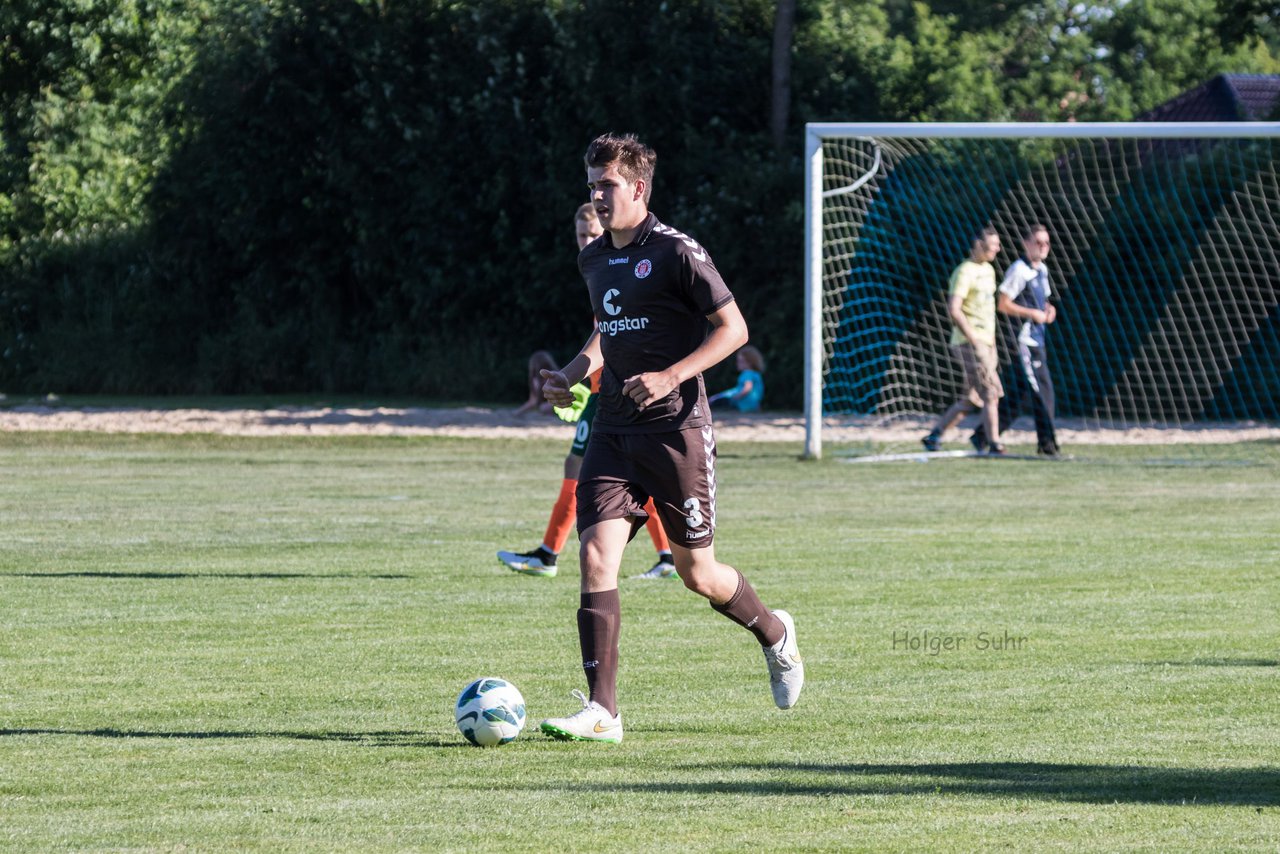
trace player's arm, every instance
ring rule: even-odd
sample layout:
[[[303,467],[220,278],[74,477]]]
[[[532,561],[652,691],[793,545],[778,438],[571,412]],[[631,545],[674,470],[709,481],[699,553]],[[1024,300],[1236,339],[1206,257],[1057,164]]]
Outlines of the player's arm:
[[[574,397],[570,389],[601,368],[603,361],[599,340],[599,332],[595,329],[584,345],[579,354],[559,371],[542,370],[540,373],[544,380],[543,391],[544,397],[555,406],[564,407],[573,404]]]
[[[1014,301],[1028,284],[1028,279],[1024,277],[1031,271],[1020,261],[1014,263],[1008,270],[997,294],[997,311],[1007,316],[1029,320],[1035,323],[1051,323],[1054,312],[1051,305],[1043,312],[1035,309],[1021,306]]]
[[[967,316],[963,311],[964,293],[958,293],[950,296],[948,300],[948,312],[952,321],[970,343],[977,347],[980,343],[977,338],[974,329]]]
[[[1018,305],[1005,292],[1000,292],[997,301],[997,310],[1006,315],[1026,319],[1036,323],[1046,323],[1053,322],[1049,319],[1052,312],[1052,306],[1049,307],[1049,311],[1043,311],[1033,308]]]
[[[626,379],[622,391],[634,400],[641,409],[665,397],[681,384],[719,363],[742,347],[748,340],[747,324],[734,300],[706,316],[712,328],[710,335],[689,355],[662,371],[644,373]]]

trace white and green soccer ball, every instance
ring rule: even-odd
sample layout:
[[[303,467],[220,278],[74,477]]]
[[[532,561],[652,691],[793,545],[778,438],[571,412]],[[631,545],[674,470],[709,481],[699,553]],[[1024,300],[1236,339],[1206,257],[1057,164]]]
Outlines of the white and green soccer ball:
[[[485,747],[508,743],[517,737],[526,723],[526,711],[524,699],[516,687],[503,679],[492,677],[483,677],[472,682],[463,689],[455,704],[455,718],[459,731],[473,745]]]

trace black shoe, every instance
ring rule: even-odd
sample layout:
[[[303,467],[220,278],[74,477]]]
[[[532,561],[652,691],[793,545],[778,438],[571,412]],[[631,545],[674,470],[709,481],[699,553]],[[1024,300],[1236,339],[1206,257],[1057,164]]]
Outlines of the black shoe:
[[[932,432],[920,440],[926,452],[938,452],[941,448],[940,436],[936,433]]]
[[[985,453],[990,456],[1005,456],[1007,452],[1005,446],[998,442],[989,445]]]
[[[1037,447],[1037,454],[1050,458],[1059,458],[1061,455],[1059,447],[1055,444],[1051,445],[1042,445]]]
[[[970,436],[969,441],[977,453],[982,454],[988,450],[989,444],[984,434],[975,433]]]

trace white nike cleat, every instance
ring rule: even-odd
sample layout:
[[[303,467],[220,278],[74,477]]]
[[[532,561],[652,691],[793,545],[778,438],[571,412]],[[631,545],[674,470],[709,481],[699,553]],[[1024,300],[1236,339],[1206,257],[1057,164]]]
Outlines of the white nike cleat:
[[[530,552],[522,553],[507,551],[498,551],[497,556],[499,561],[513,571],[527,575],[542,577],[553,577],[557,574],[556,555],[540,546]]]
[[[784,638],[772,647],[763,647],[764,655],[768,666],[771,688],[775,704],[781,709],[789,709],[796,704],[804,683],[804,669],[802,660],[798,652],[794,622],[790,614],[781,610],[777,610],[772,613],[783,623],[785,631]]]
[[[675,577],[677,573],[674,563],[666,560],[660,560],[654,566],[645,572],[634,577],[641,579],[662,579]]]
[[[572,694],[583,703],[583,708],[578,712],[567,717],[546,719],[540,723],[540,731],[554,739],[573,741],[592,741],[610,743],[621,743],[623,736],[623,728],[620,714],[612,715],[601,705],[590,700],[580,691],[575,689]]]

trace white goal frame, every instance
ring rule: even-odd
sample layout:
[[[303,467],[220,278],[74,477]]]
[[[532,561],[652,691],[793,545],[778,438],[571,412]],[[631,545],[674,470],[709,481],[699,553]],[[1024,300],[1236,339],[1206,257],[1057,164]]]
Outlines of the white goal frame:
[[[807,123],[805,138],[806,183],[805,188],[805,343],[804,370],[805,458],[820,459],[822,452],[822,411],[825,368],[823,336],[823,199],[852,192],[877,174],[873,170],[847,187],[823,190],[823,141],[829,139],[914,138],[1088,138],[1163,139],[1280,137],[1280,122],[1138,122],[1020,123],[924,122],[920,123]]]

